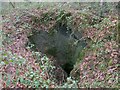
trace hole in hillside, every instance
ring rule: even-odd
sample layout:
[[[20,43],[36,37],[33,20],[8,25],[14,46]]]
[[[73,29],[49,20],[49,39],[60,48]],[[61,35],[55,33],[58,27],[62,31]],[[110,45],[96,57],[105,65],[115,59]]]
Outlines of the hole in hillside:
[[[70,75],[71,70],[72,71],[74,67],[74,63],[71,62],[67,62],[69,63],[65,63],[62,67],[64,71],[65,69],[66,74],[67,72],[68,78]]]
[[[29,41],[36,46],[32,49],[35,50],[37,48],[41,52],[46,54],[49,55],[53,56],[56,60],[57,62],[67,74],[67,76],[70,76],[70,73],[73,68],[77,58],[78,58],[79,53],[86,45],[85,41],[83,40],[80,41],[78,40],[82,38],[82,36],[81,32],[76,31],[73,35],[72,33],[72,29],[68,29],[66,24],[59,24],[59,25],[55,27],[55,29],[49,32],[44,31],[46,30],[41,30],[38,32],[34,32],[32,36],[29,37]],[[75,43],[77,44],[74,44]]]

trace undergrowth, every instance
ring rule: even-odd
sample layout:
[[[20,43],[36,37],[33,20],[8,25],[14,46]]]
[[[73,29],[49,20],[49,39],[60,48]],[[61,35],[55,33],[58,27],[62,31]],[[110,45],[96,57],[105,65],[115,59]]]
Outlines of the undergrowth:
[[[23,12],[19,11],[8,15],[4,15],[3,18],[2,22],[3,26],[1,33],[2,33],[2,48],[0,48],[0,55],[1,53],[0,62],[0,71],[2,74],[2,85],[4,88],[8,87],[12,88],[13,87],[31,87],[40,88],[38,87],[45,88],[82,88],[80,87],[87,88],[94,88],[98,87],[113,88],[119,88],[118,76],[118,67],[120,66],[118,62],[119,51],[118,42],[117,40],[119,40],[118,35],[119,31],[117,27],[118,21],[118,16],[112,10],[109,12],[105,13],[104,17],[98,17],[100,16],[96,14],[98,13],[90,12],[85,12],[81,11],[81,13],[76,11],[77,12],[71,10],[71,12],[63,10],[53,12],[48,10],[33,9],[31,10],[26,10]],[[67,77],[67,81],[63,83],[62,81],[58,82],[55,77],[54,79],[55,72],[54,72],[57,67],[53,62],[54,58],[53,57],[49,57],[46,55],[39,52],[32,51],[31,49],[34,45],[26,46],[26,44],[28,41],[28,36],[32,35],[35,29],[36,30],[45,29],[48,33],[49,31],[54,29],[56,24],[60,23],[61,21],[63,25],[66,21],[67,23],[68,28],[72,28],[73,29],[73,33],[71,35],[76,32],[74,31],[76,30],[81,31],[81,29],[84,35],[82,39],[86,39],[87,45],[81,52],[79,52],[76,64],[75,64],[73,69],[70,73],[70,77]]]

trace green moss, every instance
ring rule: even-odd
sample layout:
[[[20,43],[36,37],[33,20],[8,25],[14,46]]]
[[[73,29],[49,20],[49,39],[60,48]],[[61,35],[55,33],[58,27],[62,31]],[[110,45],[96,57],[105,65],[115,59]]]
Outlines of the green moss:
[[[119,44],[120,42],[120,22],[119,20],[118,27],[117,36],[117,40]]]
[[[54,13],[52,12],[47,12],[45,13],[44,13],[41,15],[40,22],[45,24],[46,23],[54,19],[53,18]]]

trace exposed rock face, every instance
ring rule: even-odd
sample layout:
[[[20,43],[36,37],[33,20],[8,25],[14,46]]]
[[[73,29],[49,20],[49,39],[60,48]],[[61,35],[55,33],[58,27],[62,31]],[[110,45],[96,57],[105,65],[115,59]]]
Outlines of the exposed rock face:
[[[45,30],[42,30],[38,33],[39,32],[35,33],[34,34],[34,35],[29,38],[31,42],[35,44],[36,48],[37,48],[43,53],[54,56],[54,57],[57,61],[60,66],[69,74],[71,70],[72,70],[77,58],[79,53],[86,44],[84,40],[80,40],[80,41],[78,40],[82,38],[82,34],[80,32],[76,31],[76,32],[72,34],[72,31],[70,29],[68,30],[65,25],[64,25],[50,32],[46,32]],[[78,42],[78,43],[75,42],[79,41]]]

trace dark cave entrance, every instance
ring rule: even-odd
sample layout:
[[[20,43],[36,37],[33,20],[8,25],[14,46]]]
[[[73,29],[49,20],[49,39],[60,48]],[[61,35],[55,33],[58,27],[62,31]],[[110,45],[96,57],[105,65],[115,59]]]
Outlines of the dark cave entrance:
[[[82,36],[81,32],[78,31],[72,34],[72,29],[68,29],[66,24],[58,23],[60,24],[56,26],[55,29],[49,32],[44,31],[46,30],[41,30],[38,32],[34,32],[33,35],[28,37],[30,42],[35,45],[34,50],[37,48],[41,52],[45,54],[53,56],[56,60],[57,62],[67,74],[69,77],[70,75],[71,69],[72,71],[76,62],[76,60],[78,57],[79,52],[86,46],[86,42],[84,40],[78,41],[78,42],[75,46],[74,44],[76,41],[82,38]]]

